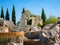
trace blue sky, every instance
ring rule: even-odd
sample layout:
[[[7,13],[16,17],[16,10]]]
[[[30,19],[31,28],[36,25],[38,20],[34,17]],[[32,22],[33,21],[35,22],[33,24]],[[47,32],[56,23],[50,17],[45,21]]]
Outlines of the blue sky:
[[[41,15],[42,8],[44,8],[45,13],[48,18],[51,14],[51,17],[53,15],[57,17],[60,17],[60,0],[0,0],[0,14],[1,12],[1,7],[5,8],[4,9],[4,15],[6,12],[7,7],[8,8],[10,16],[11,18],[13,3],[15,5],[16,15],[17,21],[19,21],[21,17],[21,14],[23,7],[27,10],[31,10],[29,11],[34,14],[42,16]]]

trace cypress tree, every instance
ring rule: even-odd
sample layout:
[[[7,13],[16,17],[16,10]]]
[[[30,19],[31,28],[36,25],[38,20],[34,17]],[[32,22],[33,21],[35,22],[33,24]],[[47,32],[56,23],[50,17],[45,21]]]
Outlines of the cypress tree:
[[[10,20],[8,9],[7,7],[6,14],[5,20],[6,18],[6,20]]]
[[[4,15],[3,6],[1,9],[1,18],[3,18],[4,20]]]
[[[23,7],[22,14],[25,12],[25,9]]]
[[[42,28],[45,26],[46,16],[43,8],[42,7],[42,12],[41,17],[43,20],[43,24]]]
[[[12,20],[15,25],[16,25],[16,20],[15,9],[14,5],[13,4],[12,15]]]

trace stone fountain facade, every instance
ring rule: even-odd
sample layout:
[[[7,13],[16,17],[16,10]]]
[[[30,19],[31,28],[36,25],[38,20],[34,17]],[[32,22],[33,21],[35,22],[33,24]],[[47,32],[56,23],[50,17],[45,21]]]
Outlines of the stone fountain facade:
[[[25,11],[22,15],[20,21],[20,23],[18,29],[21,30],[25,31],[28,30],[32,30],[34,28],[32,27],[37,27],[38,24],[43,25],[43,21],[40,16],[31,16],[31,15],[30,11]],[[29,23],[30,21],[30,25]]]

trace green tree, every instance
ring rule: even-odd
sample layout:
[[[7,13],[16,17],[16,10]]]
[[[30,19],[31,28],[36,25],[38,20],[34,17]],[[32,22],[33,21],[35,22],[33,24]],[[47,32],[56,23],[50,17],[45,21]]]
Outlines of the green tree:
[[[45,25],[46,17],[46,16],[43,8],[42,7],[42,12],[41,17],[43,20],[43,24],[42,29],[46,24]]]
[[[46,21],[46,26],[48,24],[52,24],[58,21],[58,20],[59,19],[54,16],[50,16]]]
[[[1,9],[1,18],[3,18],[4,20],[4,15],[3,6]]]
[[[5,20],[6,18],[6,20],[10,20],[8,9],[7,7],[6,14]]]
[[[31,14],[30,17],[38,17],[34,14]]]
[[[17,25],[18,27],[20,23],[20,22],[18,20]]]
[[[13,4],[12,15],[12,20],[15,25],[16,25],[16,17],[15,12],[16,14],[15,9],[14,5]]]
[[[25,8],[23,8],[22,13],[22,15],[25,11]]]

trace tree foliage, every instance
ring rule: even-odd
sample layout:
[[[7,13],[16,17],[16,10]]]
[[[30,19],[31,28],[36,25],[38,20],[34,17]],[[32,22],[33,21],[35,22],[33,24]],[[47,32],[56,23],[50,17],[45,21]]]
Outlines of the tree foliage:
[[[20,22],[18,21],[16,25],[19,26]]]
[[[32,20],[30,19],[29,21],[27,18],[27,25],[31,25],[32,24]]]
[[[15,12],[16,14],[15,9],[14,5],[13,4],[12,15],[12,20],[15,25],[16,25],[16,17]]]
[[[42,12],[41,17],[43,20],[43,24],[42,28],[45,26],[46,16],[43,8],[42,7]]]
[[[2,6],[1,11],[1,18],[5,19],[4,18],[4,11]]]
[[[41,27],[41,24],[39,22],[37,26]]]
[[[34,14],[31,14],[30,17],[38,17]]]
[[[46,26],[48,24],[52,24],[58,21],[58,19],[54,16],[50,16],[46,21]]]
[[[7,7],[6,14],[5,20],[6,18],[6,20],[10,20],[8,9]]]
[[[25,8],[23,8],[22,13],[22,15],[25,11]]]

